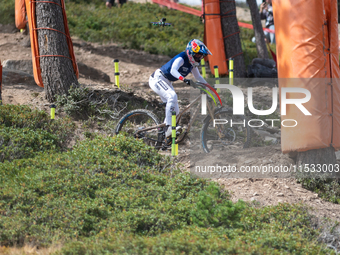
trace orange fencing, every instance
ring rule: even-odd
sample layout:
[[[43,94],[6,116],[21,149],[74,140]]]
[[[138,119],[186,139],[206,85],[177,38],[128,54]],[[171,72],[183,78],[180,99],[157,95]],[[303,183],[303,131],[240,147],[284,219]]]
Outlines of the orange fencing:
[[[79,73],[73,49],[73,44],[70,35],[68,27],[66,14],[65,9],[64,0],[62,0],[60,5],[54,2],[50,1],[29,0],[25,0],[24,5],[22,0],[16,0],[16,12],[15,10],[16,18],[16,24],[17,28],[21,28],[25,27],[25,21],[23,21],[23,17],[25,17],[27,12],[28,21],[30,33],[31,46],[32,54],[32,58],[34,78],[38,86],[44,87],[41,76],[40,59],[42,57],[64,57],[69,58],[69,57],[65,56],[53,55],[39,55],[39,48],[37,30],[40,29],[45,29],[50,30],[64,34],[66,38],[69,50],[70,58],[73,64],[73,69],[78,79],[79,77]],[[36,19],[35,8],[37,2],[42,2],[48,4],[55,4],[59,6],[62,10],[65,33],[56,30],[51,28],[36,28]]]
[[[220,75],[228,74],[227,59],[226,59],[224,43],[221,24],[220,5],[220,0],[205,0],[204,4],[205,20],[204,24],[205,28],[204,38],[204,42],[209,49],[213,55],[208,55],[208,59],[210,68],[210,70],[214,70],[214,66],[218,66],[218,71]]]
[[[15,0],[15,24],[18,29],[24,29],[26,25],[27,22],[26,17],[26,13],[25,0]]]
[[[314,1],[307,4],[305,0],[273,0],[273,6],[275,22],[277,64],[280,88],[299,87],[307,89],[311,94],[311,100],[304,105],[312,115],[306,116],[294,105],[287,105],[287,115],[281,116],[281,120],[286,119],[296,119],[299,125],[293,128],[283,126],[281,131],[282,149],[284,153],[291,151],[304,151],[329,147],[340,148],[340,100],[339,77],[337,15],[337,0]],[[298,95],[289,94],[289,98],[299,98]],[[304,13],[310,15],[300,15]]]

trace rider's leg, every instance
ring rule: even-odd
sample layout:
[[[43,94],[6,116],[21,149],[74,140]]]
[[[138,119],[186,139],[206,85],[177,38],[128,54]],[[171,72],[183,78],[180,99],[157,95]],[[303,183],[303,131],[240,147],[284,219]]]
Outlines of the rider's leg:
[[[179,114],[179,109],[177,95],[170,81],[169,81],[162,75],[158,72],[157,71],[150,77],[149,81],[149,85],[152,90],[160,96],[163,102],[167,102],[165,112],[165,118],[164,122],[166,123],[167,127],[165,130],[167,134],[171,133],[171,128],[172,112],[175,111],[177,116],[178,112]]]
[[[149,80],[149,85],[152,90],[160,96],[163,102],[167,102],[166,106],[165,115],[165,121],[166,125],[171,125],[171,121],[172,111],[176,111],[176,116],[179,112],[179,109],[177,95],[170,81],[169,81],[162,75],[158,72],[156,71],[153,76],[154,77],[151,76]]]

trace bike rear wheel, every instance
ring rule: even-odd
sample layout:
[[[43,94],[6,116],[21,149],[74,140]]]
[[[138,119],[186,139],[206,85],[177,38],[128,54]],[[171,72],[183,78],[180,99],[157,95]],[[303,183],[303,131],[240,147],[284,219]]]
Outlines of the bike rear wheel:
[[[215,122],[220,124],[214,126],[214,122],[209,115],[204,121],[201,131],[201,142],[202,148],[205,153],[209,153],[215,149],[217,150],[230,145],[236,146],[238,148],[247,148],[250,146],[251,138],[251,130],[244,115],[233,115],[233,111],[228,109],[222,109],[215,112],[214,116]]]
[[[154,128],[146,131],[138,132],[136,131],[146,128],[157,126],[161,123],[155,114],[150,111],[143,109],[138,109],[129,112],[122,117],[118,122],[118,124],[115,130],[115,134],[122,133],[128,136],[132,136],[137,139],[142,139],[147,144],[157,149],[161,148],[164,135],[163,128]]]

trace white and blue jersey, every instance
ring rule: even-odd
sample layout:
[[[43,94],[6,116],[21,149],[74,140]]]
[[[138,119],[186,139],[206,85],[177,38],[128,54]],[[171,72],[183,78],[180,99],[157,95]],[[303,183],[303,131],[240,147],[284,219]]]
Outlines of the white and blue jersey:
[[[149,85],[152,90],[160,96],[163,102],[167,102],[166,107],[166,116],[164,121],[168,127],[171,125],[172,117],[172,112],[175,111],[178,115],[179,109],[177,95],[173,87],[172,82],[179,80],[183,81],[186,76],[191,72],[196,80],[202,83],[207,83],[201,75],[197,67],[193,67],[189,60],[188,56],[185,52],[181,52],[160,68],[155,71],[149,78]]]
[[[174,61],[175,63],[176,64],[180,59],[177,58],[181,58],[184,60],[182,65],[177,67],[179,68],[177,70],[181,76],[185,77],[192,71],[193,67],[189,61],[187,54],[185,52],[181,52],[160,68],[160,69],[165,77],[170,81],[175,81],[179,79],[180,78],[175,76],[178,76],[172,72]]]

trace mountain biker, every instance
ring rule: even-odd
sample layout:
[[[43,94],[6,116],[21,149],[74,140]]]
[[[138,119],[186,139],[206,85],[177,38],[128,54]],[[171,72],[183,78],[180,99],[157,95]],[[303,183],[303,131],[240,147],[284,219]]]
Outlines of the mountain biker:
[[[191,72],[196,80],[202,83],[207,83],[203,77],[200,74],[198,67],[201,59],[208,55],[213,55],[204,44],[204,43],[197,39],[191,39],[188,44],[185,51],[181,52],[160,68],[155,71],[149,78],[149,85],[151,89],[161,97],[162,101],[167,103],[165,111],[165,118],[164,122],[166,123],[165,134],[166,137],[172,136],[171,135],[172,128],[171,127],[172,112],[175,111],[177,116],[179,110],[177,95],[172,84],[175,81],[180,80],[189,85],[191,84],[191,80],[184,78]],[[177,125],[176,130],[177,134],[181,132],[182,128]]]

